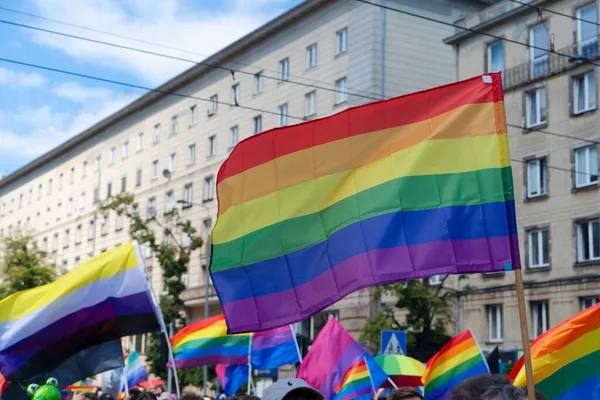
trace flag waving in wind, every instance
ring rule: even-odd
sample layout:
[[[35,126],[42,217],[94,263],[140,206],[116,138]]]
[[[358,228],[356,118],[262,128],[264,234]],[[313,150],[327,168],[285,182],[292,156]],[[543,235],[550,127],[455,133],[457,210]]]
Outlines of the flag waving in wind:
[[[248,381],[249,365],[229,365],[219,364],[215,367],[215,371],[225,394],[230,397],[237,393],[237,391]]]
[[[341,382],[336,387],[334,390],[335,394],[334,400],[350,400],[354,399],[363,400],[371,400],[376,392],[377,389],[374,388],[369,369],[365,360],[360,360],[349,368],[346,372]]]
[[[123,372],[127,380],[128,388],[132,388],[137,385],[141,382],[147,380],[148,376],[143,362],[139,357],[138,353],[134,351],[126,358],[125,362],[125,366]],[[124,386],[121,391],[125,390]]]

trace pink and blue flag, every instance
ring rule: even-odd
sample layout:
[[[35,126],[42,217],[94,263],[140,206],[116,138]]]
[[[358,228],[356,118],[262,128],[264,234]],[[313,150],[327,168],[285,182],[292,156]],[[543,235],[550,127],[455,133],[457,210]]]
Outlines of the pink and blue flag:
[[[124,371],[127,380],[127,384],[129,388],[131,388],[148,379],[148,375],[143,362],[139,357],[138,353],[134,351],[130,355],[126,357]]]
[[[233,396],[243,385],[248,380],[249,366],[247,365],[232,365],[216,364],[215,371],[223,389],[223,392],[229,397]]]
[[[314,341],[310,350],[299,367],[297,377],[303,379],[312,387],[320,391],[324,396],[326,400],[330,400],[339,397],[338,392],[343,385],[348,371],[363,359],[369,372],[374,392],[389,378],[386,374],[367,351],[343,328],[335,318],[330,319]]]
[[[267,370],[277,368],[283,365],[296,363],[301,361],[301,358],[294,331],[291,325],[267,331],[254,333],[252,339],[251,363],[254,369]]]

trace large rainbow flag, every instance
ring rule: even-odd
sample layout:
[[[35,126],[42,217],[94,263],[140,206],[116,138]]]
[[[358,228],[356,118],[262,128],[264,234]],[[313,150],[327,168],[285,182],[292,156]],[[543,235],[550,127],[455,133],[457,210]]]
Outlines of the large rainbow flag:
[[[426,370],[421,379],[425,389],[425,395],[428,400],[440,400],[448,398],[451,389],[461,382],[468,378],[484,373],[489,374],[490,372],[486,361],[475,339],[470,330],[466,330],[453,338],[447,343],[442,348],[438,353],[427,362]]]
[[[596,304],[570,318],[542,334],[531,344],[531,351],[535,388],[542,393],[550,400],[587,399],[600,399],[600,304]],[[513,379],[515,386],[522,387],[526,384],[525,372],[522,357],[515,366],[509,377]]]
[[[142,262],[133,243],[128,243],[90,259],[53,283],[14,294],[0,301],[0,373],[10,381],[25,381],[41,371],[50,371],[70,357],[88,348],[125,336],[160,330],[154,306],[151,300]]]
[[[300,321],[332,304],[353,291],[369,286],[436,275],[501,271],[520,268],[512,176],[501,79],[501,74],[488,74],[457,83],[350,109],[330,117],[269,131],[249,138],[239,143],[219,170],[217,185],[219,208],[218,219],[211,236],[212,252],[210,271],[231,333],[260,331]]]
[[[251,345],[251,334],[228,335],[224,317],[222,314],[208,319],[199,321],[184,328],[171,338],[175,364],[176,368],[189,368],[202,365],[223,364],[248,364],[250,359]],[[171,367],[171,361],[167,365]]]
[[[377,389],[374,387],[369,370],[368,366],[365,360],[360,360],[349,368],[340,382],[334,389],[335,395],[333,400],[350,400],[354,399],[363,400],[371,400],[375,394]]]

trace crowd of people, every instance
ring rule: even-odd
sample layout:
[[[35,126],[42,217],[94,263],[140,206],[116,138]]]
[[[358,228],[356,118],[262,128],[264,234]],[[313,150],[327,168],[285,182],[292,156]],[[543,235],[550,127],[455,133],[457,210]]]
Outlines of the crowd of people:
[[[448,400],[527,400],[527,389],[515,388],[505,376],[499,375],[480,375],[464,381],[454,388]],[[246,395],[238,395],[226,398],[222,397],[205,397],[192,392],[184,392],[179,400],[320,400],[324,400],[324,396],[301,379],[291,378],[279,380],[264,390],[262,398]],[[175,396],[165,392],[158,388],[147,391],[141,391],[135,388],[130,390],[128,400],[174,400]],[[387,396],[381,396],[376,400],[425,400],[424,396],[414,387],[403,387],[397,389]],[[108,394],[94,393],[81,393],[71,392],[67,400],[117,400]],[[535,392],[535,400],[547,400],[541,393]]]

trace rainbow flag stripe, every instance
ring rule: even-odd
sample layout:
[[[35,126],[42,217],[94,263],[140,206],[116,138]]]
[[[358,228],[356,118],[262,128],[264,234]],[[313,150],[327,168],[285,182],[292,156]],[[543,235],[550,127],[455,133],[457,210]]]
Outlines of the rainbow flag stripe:
[[[202,365],[225,364],[248,364],[251,350],[251,334],[228,335],[224,317],[222,314],[208,319],[199,321],[184,328],[171,338],[173,349],[175,365],[178,368],[189,368]]]
[[[425,395],[428,400],[444,399],[448,396],[451,389],[464,380],[470,377],[485,373],[489,374],[489,368],[473,335],[470,330],[466,330],[453,338],[447,343],[442,348],[437,354],[428,361],[426,370],[422,378],[425,389]]]
[[[488,272],[520,268],[512,176],[500,74],[490,74],[438,88],[350,109],[330,117],[269,131],[249,138],[239,143],[219,170],[217,185],[219,205],[218,220],[211,236],[212,256],[210,271],[231,333],[256,332],[300,321],[356,290],[368,286],[441,274]]]
[[[375,392],[368,367],[365,360],[360,360],[349,368],[346,372],[342,380],[334,389],[335,395],[333,400],[367,399],[371,399]]]
[[[595,399],[600,391],[600,328],[600,303],[579,313],[542,334],[531,344],[531,353],[535,384],[535,388],[542,393],[550,400],[585,399]],[[515,366],[516,375],[514,385],[520,387],[525,386],[526,382],[522,359]]]
[[[148,288],[142,260],[132,242],[85,261],[78,267],[52,283],[14,294],[0,301],[0,371],[9,381],[26,381],[42,371],[51,371],[67,359],[85,349],[125,336],[155,331],[160,329]]]

